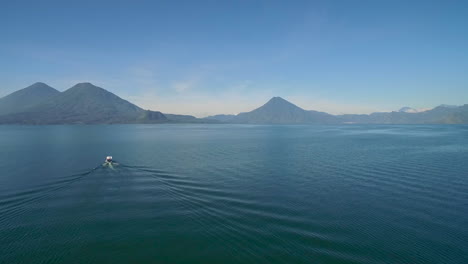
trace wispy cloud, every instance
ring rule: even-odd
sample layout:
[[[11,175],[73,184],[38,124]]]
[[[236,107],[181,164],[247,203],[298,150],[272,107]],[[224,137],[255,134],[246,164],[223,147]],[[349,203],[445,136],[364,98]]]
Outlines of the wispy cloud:
[[[172,86],[172,87],[176,92],[181,93],[186,92],[193,88],[196,82],[193,80],[189,80],[187,81],[178,81],[173,83]]]
[[[211,76],[203,66],[202,68],[198,69],[194,69],[192,73],[188,74],[188,76],[179,80],[172,81],[171,86],[171,88],[180,94],[181,93],[186,93],[196,88],[207,76]]]

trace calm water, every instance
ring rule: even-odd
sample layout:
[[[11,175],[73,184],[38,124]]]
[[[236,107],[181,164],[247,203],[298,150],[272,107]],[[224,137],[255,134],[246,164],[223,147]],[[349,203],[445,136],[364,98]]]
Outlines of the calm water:
[[[468,126],[258,126],[224,125],[115,125],[111,126],[0,126],[0,263],[373,263],[468,263]],[[119,164],[113,168],[101,166],[106,155],[112,155]]]

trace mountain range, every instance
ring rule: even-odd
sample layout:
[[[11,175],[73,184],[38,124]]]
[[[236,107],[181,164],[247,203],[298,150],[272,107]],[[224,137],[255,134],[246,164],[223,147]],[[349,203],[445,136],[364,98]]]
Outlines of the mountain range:
[[[454,106],[442,105],[430,110],[422,111],[408,111],[409,108],[405,108],[399,111],[374,113],[367,115],[364,114],[360,115],[351,114],[341,115],[332,115],[327,113],[310,110],[305,110],[279,97],[273,97],[264,105],[252,111],[235,115],[218,115],[206,117],[206,119],[211,119],[226,123],[268,124],[350,124],[354,123],[359,124],[468,124],[468,105],[458,106]]]
[[[196,118],[192,116],[178,115],[166,115],[158,111],[145,110],[129,102],[106,90],[89,83],[80,83],[63,92],[60,92],[49,86],[43,83],[37,83],[6,96],[0,99],[0,124],[102,124],[125,123],[149,123],[194,122],[209,122],[209,121]]]
[[[363,124],[468,124],[468,105],[458,106],[442,105],[430,110],[421,111],[408,107],[404,107],[398,111],[374,113],[367,115],[356,115],[352,114],[340,115],[334,115],[317,111],[303,109],[280,97],[274,97],[262,106],[249,112],[241,113],[237,115],[220,115],[210,116],[202,119],[189,115],[182,115],[163,113],[157,111],[145,110],[129,102],[106,90],[89,83],[79,83],[62,93],[43,83],[36,83],[25,88],[10,94],[0,99],[0,124],[31,124],[35,125],[52,124],[99,124],[174,123],[224,123],[247,124],[348,124],[352,123]]]

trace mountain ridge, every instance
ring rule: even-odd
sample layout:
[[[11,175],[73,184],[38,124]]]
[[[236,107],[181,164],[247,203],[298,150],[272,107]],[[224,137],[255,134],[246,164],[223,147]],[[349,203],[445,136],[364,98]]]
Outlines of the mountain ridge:
[[[8,116],[0,116],[0,123],[12,123],[41,124],[88,124],[111,123],[131,123],[137,120],[145,120],[154,122],[159,120],[162,121],[167,119],[161,114],[146,115],[146,120],[144,110],[133,104],[102,88],[95,86],[90,83],[79,83],[65,91],[60,93],[46,101],[29,108],[25,111],[12,114]]]
[[[0,124],[32,124],[36,125],[49,124],[115,124],[160,123],[223,123],[246,124],[385,124],[464,124],[468,123],[468,103],[462,106],[440,105],[432,109],[424,111],[415,111],[409,107],[404,107],[398,111],[372,113],[368,115],[347,114],[343,115],[334,115],[313,110],[306,110],[280,97],[274,97],[258,108],[235,115],[215,115],[201,119],[190,115],[164,114],[158,111],[145,110],[130,102],[102,88],[86,82],[77,84],[67,90],[60,92],[44,83],[39,82],[0,98]]]
[[[440,105],[432,109],[423,111],[406,111],[413,108],[406,107],[402,108],[403,111],[383,112],[377,112],[369,114],[355,114],[333,115],[327,113],[311,110],[305,110],[295,105],[280,97],[274,97],[262,106],[249,112],[240,113],[237,115],[214,115],[205,118],[210,118],[215,119],[221,122],[230,123],[267,124],[463,124],[468,123],[468,105],[460,106]],[[278,117],[278,108],[270,112],[267,118],[257,112],[264,112],[273,106],[279,104],[285,106],[293,110],[295,116],[290,113],[287,120],[283,117]],[[308,115],[304,114],[306,112],[310,113]]]
[[[9,94],[1,98],[0,99],[0,115],[10,114],[24,111],[53,97],[61,93],[60,92],[44,83],[40,82],[37,82],[27,87]]]

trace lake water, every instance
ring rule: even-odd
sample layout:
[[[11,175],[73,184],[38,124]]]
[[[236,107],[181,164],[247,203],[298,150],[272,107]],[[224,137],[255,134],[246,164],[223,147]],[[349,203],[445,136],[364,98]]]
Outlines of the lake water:
[[[0,126],[0,263],[373,263],[468,263],[468,126],[272,126],[238,125],[105,125],[99,126]],[[101,166],[106,155],[112,155],[117,163],[113,168]]]

